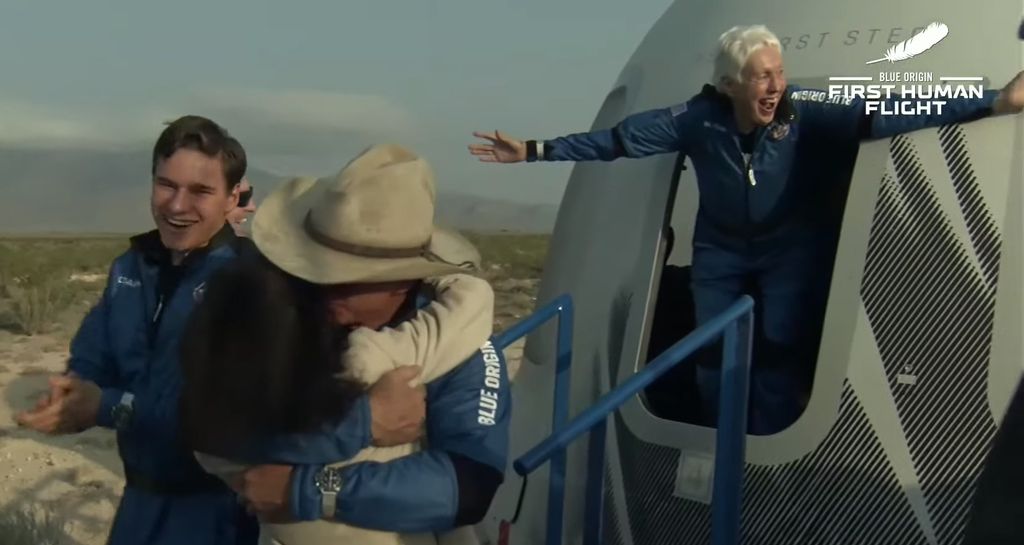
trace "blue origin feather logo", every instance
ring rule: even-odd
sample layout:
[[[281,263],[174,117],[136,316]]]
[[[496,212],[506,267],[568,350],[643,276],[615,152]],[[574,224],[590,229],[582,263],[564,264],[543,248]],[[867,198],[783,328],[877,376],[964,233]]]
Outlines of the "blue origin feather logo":
[[[871,64],[888,60],[891,63],[911,58],[931,48],[947,36],[949,31],[947,25],[937,22],[933,22],[920,32],[909,38],[889,48],[886,52],[884,57],[874,60],[866,62],[866,64]]]

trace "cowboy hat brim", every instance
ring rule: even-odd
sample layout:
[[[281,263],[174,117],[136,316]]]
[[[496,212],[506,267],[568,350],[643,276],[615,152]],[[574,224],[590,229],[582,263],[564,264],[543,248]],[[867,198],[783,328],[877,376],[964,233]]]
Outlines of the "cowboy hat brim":
[[[289,180],[266,196],[254,215],[252,226],[252,237],[257,248],[269,261],[289,274],[315,284],[344,284],[414,280],[459,273],[466,274],[474,272],[472,267],[479,263],[459,265],[424,256],[393,258],[367,257],[342,252],[319,243],[308,234],[304,226],[307,213],[322,196],[329,184],[315,178],[305,177]],[[459,235],[436,225],[428,252],[444,256],[466,240]],[[474,248],[461,251],[462,255],[479,255]]]

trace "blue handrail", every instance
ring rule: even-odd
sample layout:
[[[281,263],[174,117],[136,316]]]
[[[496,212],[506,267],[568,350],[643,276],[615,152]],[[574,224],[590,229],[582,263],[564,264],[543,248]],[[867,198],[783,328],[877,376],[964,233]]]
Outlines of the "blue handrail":
[[[585,543],[599,543],[603,493],[600,484],[603,478],[604,441],[607,416],[665,373],[697,350],[724,335],[723,362],[713,484],[712,520],[712,542],[716,545],[738,544],[739,536],[742,479],[744,466],[748,391],[753,319],[753,300],[745,294],[726,310],[673,345],[643,369],[606,394],[566,425],[564,419],[568,403],[568,372],[571,347],[566,351],[561,342],[564,337],[571,340],[571,332],[563,333],[564,324],[571,321],[571,312],[561,315],[570,319],[559,323],[559,357],[555,388],[553,433],[512,463],[514,470],[524,477],[548,460],[552,462],[549,493],[547,545],[557,545],[561,540],[564,485],[565,449],[575,439],[589,430],[593,430],[589,452]],[[496,344],[503,348],[549,319],[559,310],[571,307],[571,299],[563,295],[496,338]]]
[[[573,317],[574,311],[572,300],[568,294],[562,294],[541,308],[503,332],[494,336],[494,343],[499,350],[503,350],[512,343],[557,316],[556,364],[552,424],[552,433],[557,433],[565,424],[568,419],[568,410],[571,374]],[[556,545],[560,542],[563,523],[564,488],[566,460],[566,454],[564,450],[548,456],[551,460],[548,498],[549,512],[546,543]]]

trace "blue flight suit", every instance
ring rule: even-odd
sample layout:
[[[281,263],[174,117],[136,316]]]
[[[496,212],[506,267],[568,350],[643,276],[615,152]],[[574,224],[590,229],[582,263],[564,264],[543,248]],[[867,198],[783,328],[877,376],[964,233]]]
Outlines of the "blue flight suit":
[[[504,479],[508,456],[511,395],[507,367],[503,353],[489,341],[464,363],[427,385],[426,449],[385,463],[371,462],[355,463],[342,468],[343,487],[338,495],[335,520],[353,526],[384,531],[407,533],[443,532],[481,520],[486,513],[495,492]],[[320,432],[282,435],[263,439],[240,458],[249,463],[281,463],[297,465],[292,478],[289,505],[296,520],[315,520],[321,518],[321,495],[314,483],[314,475],[326,464],[349,459],[371,444],[369,399],[365,395],[360,397],[349,414],[337,424],[324,426]],[[429,303],[430,299],[421,294],[413,300],[419,309]],[[412,316],[408,313],[403,313],[391,327]]]
[[[258,537],[258,524],[237,501],[236,496],[224,483],[204,471],[180,440],[178,422],[178,399],[182,380],[178,361],[180,336],[195,302],[200,298],[206,281],[218,268],[234,259],[250,240],[237,238],[227,223],[207,247],[191,252],[180,266],[173,266],[156,230],[131,238],[131,248],[113,261],[101,300],[85,317],[70,347],[69,370],[103,388],[97,424],[117,431],[118,448],[126,476],[126,484],[110,533],[108,545],[255,545]],[[115,424],[114,409],[127,391],[134,395],[132,416]]]
[[[819,334],[828,290],[831,242],[833,249],[839,226],[836,218],[823,217],[821,198],[845,176],[849,179],[861,139],[887,137],[928,127],[973,120],[989,115],[998,91],[986,90],[981,98],[948,98],[940,114],[888,116],[866,114],[863,99],[830,98],[827,93],[788,85],[779,103],[774,122],[747,135],[739,134],[730,100],[708,84],[701,93],[681,104],[632,114],[610,129],[570,135],[540,142],[539,158],[546,161],[614,160],[620,157],[637,158],[676,151],[691,158],[696,174],[700,199],[694,232],[691,283],[698,326],[720,313],[745,293],[754,291],[760,324],[750,387],[750,434],[772,434],[785,428],[799,416],[813,376],[813,338]],[[718,402],[719,368],[715,365],[699,365],[697,378],[708,425],[714,425]]]

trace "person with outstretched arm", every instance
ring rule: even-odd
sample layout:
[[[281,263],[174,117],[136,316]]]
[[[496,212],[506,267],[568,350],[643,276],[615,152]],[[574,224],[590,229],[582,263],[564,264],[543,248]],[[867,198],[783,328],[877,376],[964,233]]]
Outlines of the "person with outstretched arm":
[[[770,435],[790,426],[803,411],[813,377],[815,337],[819,335],[828,290],[830,233],[838,230],[835,220],[822,213],[822,194],[852,169],[860,142],[946,124],[967,122],[995,114],[1019,113],[1024,105],[1024,77],[1019,73],[1001,90],[986,90],[980,98],[949,98],[943,106],[923,115],[882,115],[864,101],[787,85],[779,39],[762,25],[731,28],[720,36],[712,83],[686,102],[632,114],[610,128],[542,140],[519,140],[498,132],[473,134],[488,142],[469,145],[471,154],[488,163],[559,161],[608,161],[670,153],[682,153],[691,160],[696,173],[700,199],[694,232],[691,282],[698,326],[719,314],[750,288],[763,318],[755,349],[750,387],[749,433]],[[719,372],[717,361],[697,366],[705,424],[716,425]]]

